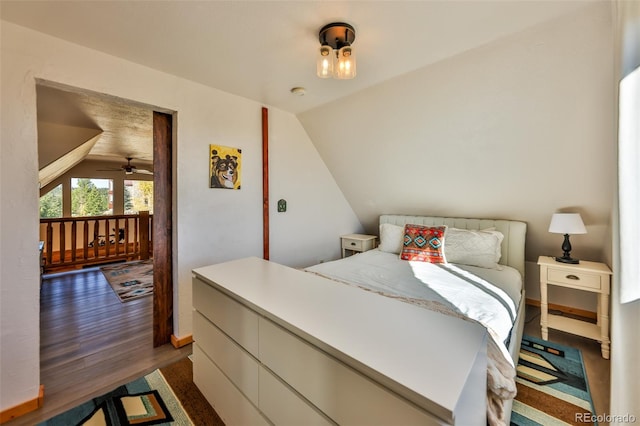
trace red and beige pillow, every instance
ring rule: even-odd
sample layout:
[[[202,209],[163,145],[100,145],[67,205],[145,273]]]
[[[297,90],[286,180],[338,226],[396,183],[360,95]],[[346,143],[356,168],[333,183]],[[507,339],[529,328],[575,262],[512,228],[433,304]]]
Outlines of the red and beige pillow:
[[[402,260],[413,261],[419,261],[433,263],[446,263],[445,255],[444,251],[446,226],[428,226],[407,224],[404,228],[404,232],[400,257]]]

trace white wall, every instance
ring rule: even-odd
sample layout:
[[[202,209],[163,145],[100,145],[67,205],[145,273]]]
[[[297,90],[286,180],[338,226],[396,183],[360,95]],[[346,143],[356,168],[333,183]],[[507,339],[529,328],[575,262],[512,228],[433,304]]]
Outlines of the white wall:
[[[0,166],[0,296],[0,411],[37,397],[39,382],[39,286],[37,251],[38,231],[38,160],[36,125],[36,78],[120,97],[177,112],[175,149],[174,252],[174,333],[181,338],[191,333],[191,268],[244,256],[262,256],[261,105],[257,103],[60,40],[2,21],[1,33],[2,131]],[[271,259],[293,266],[313,264],[319,258],[337,258],[339,254],[339,233],[361,231],[360,224],[295,117],[271,108],[270,134],[273,150],[270,156],[272,207],[279,196],[290,201],[290,210],[277,216],[273,213]],[[243,149],[242,189],[238,191],[208,189],[208,146],[212,143],[238,147]]]
[[[561,255],[562,236],[547,232],[551,215],[560,208],[581,212],[589,234],[571,236],[574,257],[599,261],[603,260],[604,247],[610,244],[606,237],[611,215],[612,192],[615,170],[612,166],[614,137],[612,74],[613,49],[610,4],[604,2],[585,6],[580,12],[542,24],[381,84],[298,116],[367,231],[375,233],[378,214],[395,213],[499,218],[523,220],[528,224],[526,257],[535,271],[538,255]],[[589,299],[583,307],[595,311],[595,301]],[[539,282],[534,278],[528,289],[533,293]],[[574,296],[570,294],[562,301],[573,305]]]
[[[0,411],[37,396],[39,387],[39,274],[37,245],[39,212],[38,205],[38,150],[36,138],[36,114],[34,74],[29,65],[29,58],[18,54],[17,48],[8,46],[7,31],[9,25],[1,21],[0,88],[1,128],[0,141]],[[4,55],[9,47],[11,54]],[[23,81],[33,81],[30,85]]]

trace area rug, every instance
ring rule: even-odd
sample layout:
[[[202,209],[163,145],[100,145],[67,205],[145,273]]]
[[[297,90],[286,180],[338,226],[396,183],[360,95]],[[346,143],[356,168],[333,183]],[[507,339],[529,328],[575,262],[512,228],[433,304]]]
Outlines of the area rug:
[[[105,277],[116,294],[123,303],[153,294],[153,259],[147,259],[149,260],[129,262],[115,265],[105,266],[100,268]]]
[[[595,412],[589,388],[581,352],[577,349],[527,336],[523,336],[516,377],[517,393],[513,406],[511,424],[520,426],[569,424],[574,425],[596,424]]]
[[[195,385],[192,378],[192,361],[186,358],[173,364],[162,368],[118,388],[102,396],[91,400],[40,424],[40,426],[59,426],[82,425],[86,426],[103,425],[119,426],[124,425],[181,425],[225,426],[222,421]]]

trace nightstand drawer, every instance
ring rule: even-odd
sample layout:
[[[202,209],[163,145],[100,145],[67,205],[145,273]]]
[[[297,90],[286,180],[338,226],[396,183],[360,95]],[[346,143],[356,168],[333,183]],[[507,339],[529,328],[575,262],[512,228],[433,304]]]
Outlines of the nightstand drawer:
[[[548,281],[567,285],[573,287],[597,290],[601,290],[602,286],[601,281],[601,275],[583,273],[579,272],[568,271],[565,269],[557,269],[549,268],[547,272],[547,279]]]
[[[359,251],[363,251],[365,243],[371,244],[370,243],[369,241],[351,239],[347,238],[343,238],[342,241],[342,248],[352,250]]]

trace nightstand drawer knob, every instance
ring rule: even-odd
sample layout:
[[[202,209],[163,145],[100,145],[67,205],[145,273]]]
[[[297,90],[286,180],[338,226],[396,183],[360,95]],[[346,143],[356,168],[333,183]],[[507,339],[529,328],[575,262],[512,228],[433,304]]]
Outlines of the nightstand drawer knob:
[[[354,242],[349,243],[352,245],[350,246],[354,246],[357,244]]]
[[[571,274],[566,276],[567,279],[575,280],[579,280],[580,278],[578,276]]]

